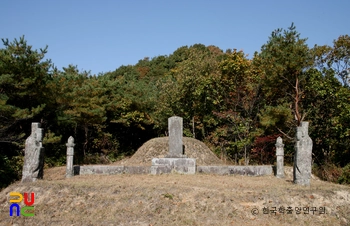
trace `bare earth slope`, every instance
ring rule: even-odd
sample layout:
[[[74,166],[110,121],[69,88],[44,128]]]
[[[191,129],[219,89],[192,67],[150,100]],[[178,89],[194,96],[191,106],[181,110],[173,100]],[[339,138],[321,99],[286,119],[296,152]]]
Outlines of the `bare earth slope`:
[[[131,175],[125,174],[104,176],[100,175],[76,176],[70,179],[64,179],[65,167],[46,169],[44,180],[25,184],[15,183],[0,192],[0,225],[143,225],[147,226],[152,225],[335,225],[350,225],[350,186],[332,184],[312,179],[310,188],[292,184],[290,174],[284,179],[278,179],[273,176],[256,177],[240,176],[192,175],[181,175],[175,174],[154,176],[150,175]],[[10,191],[25,192],[35,192],[35,217],[9,217],[9,195]],[[290,214],[284,213],[263,213],[264,206],[271,211],[273,207],[292,207],[294,211]],[[318,211],[305,213],[307,207],[316,207]],[[326,207],[326,214],[319,214],[319,207]],[[299,207],[306,209],[298,215],[294,210]]]

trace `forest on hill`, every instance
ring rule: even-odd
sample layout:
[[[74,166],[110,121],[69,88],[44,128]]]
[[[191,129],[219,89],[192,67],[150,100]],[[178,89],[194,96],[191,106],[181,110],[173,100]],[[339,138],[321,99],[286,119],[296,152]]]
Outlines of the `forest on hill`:
[[[275,158],[274,145],[278,136],[282,137],[285,144],[285,164],[293,164],[295,127],[302,121],[310,121],[309,134],[313,141],[313,154],[314,168],[322,178],[341,183],[350,183],[350,35],[342,35],[335,39],[332,46],[319,46],[309,47],[292,24],[289,28],[274,30],[259,51],[249,58],[244,52],[233,49],[222,50],[218,47],[195,44],[191,46],[182,46],[169,55],[142,58],[135,65],[121,66],[114,71],[93,75],[87,71],[79,71],[78,66],[68,65],[61,70],[57,69],[51,61],[44,58],[48,48],[34,50],[23,37],[14,40],[2,39],[4,47],[0,52],[0,187],[4,187],[21,177],[23,162],[25,140],[30,134],[31,122],[40,122],[45,132],[43,143],[45,150],[45,163],[47,167],[59,166],[66,163],[66,143],[69,136],[74,136],[76,145],[74,164],[108,163],[133,154],[143,143],[152,138],[167,135],[167,118],[175,115],[183,117],[184,125],[184,135],[198,139],[206,143],[220,158],[229,160],[238,164],[274,164]]]

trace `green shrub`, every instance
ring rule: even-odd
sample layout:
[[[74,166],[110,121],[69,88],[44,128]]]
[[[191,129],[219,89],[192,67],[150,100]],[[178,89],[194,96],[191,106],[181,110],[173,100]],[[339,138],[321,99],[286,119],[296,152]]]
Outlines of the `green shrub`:
[[[2,166],[0,169],[0,190],[6,187],[12,183],[13,182],[20,179],[21,178],[23,162],[23,156],[16,156],[10,157],[3,155],[0,154],[0,165]]]
[[[346,165],[342,170],[342,172],[339,178],[338,179],[338,183],[343,184],[350,184],[350,163]]]

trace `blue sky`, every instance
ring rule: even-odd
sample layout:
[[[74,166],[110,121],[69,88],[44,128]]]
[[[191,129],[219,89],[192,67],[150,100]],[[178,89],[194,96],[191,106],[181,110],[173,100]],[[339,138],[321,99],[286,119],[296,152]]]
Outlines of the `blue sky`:
[[[230,0],[127,0],[56,0],[3,0],[0,6],[0,38],[7,38],[11,41],[24,35],[28,43],[36,49],[48,46],[48,52],[46,56],[60,69],[70,64],[77,65],[80,70],[90,70],[93,75],[114,70],[122,65],[136,64],[140,59],[162,55],[169,55],[181,46],[199,43],[206,45],[214,45],[224,50],[236,48],[252,56],[255,51],[260,51],[261,46],[266,43],[272,31],[278,28],[288,28],[293,21],[302,38],[308,38],[308,46],[321,45],[332,45],[333,40],[342,35],[349,34],[350,28],[350,17],[348,11],[350,7],[350,1],[346,0],[295,0],[291,1],[279,0],[248,0],[244,1]],[[4,47],[0,42],[0,48]]]

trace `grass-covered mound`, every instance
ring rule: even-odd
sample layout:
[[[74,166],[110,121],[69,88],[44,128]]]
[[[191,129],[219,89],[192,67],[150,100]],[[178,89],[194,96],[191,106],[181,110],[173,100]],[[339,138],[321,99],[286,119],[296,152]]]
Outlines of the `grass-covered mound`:
[[[169,148],[168,141],[169,137],[162,137],[160,138],[155,138],[148,141],[142,145],[130,159],[126,160],[123,164],[128,165],[151,165],[151,160],[154,158],[160,158],[165,157],[168,153]],[[196,165],[222,165],[223,163],[204,143],[196,139],[187,137],[183,137],[183,142],[185,155],[189,158],[196,158]]]

